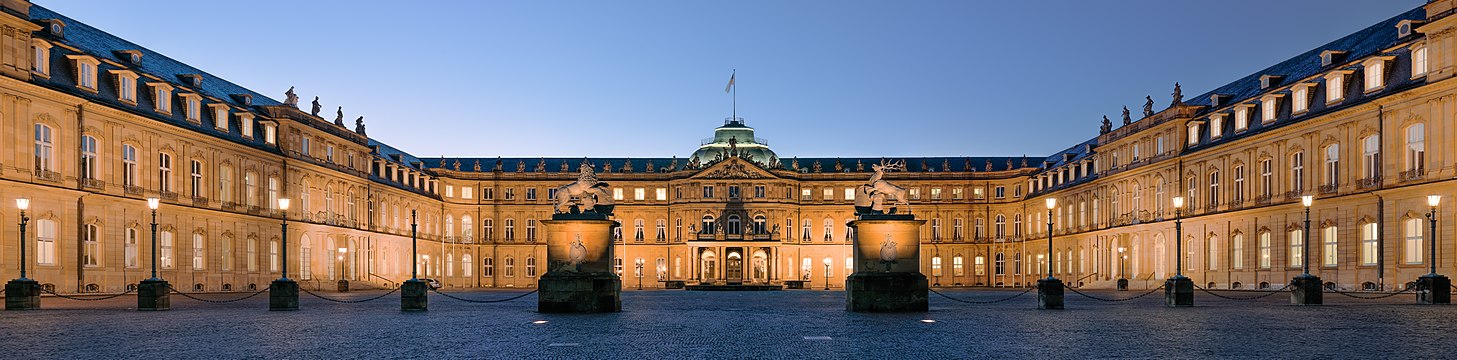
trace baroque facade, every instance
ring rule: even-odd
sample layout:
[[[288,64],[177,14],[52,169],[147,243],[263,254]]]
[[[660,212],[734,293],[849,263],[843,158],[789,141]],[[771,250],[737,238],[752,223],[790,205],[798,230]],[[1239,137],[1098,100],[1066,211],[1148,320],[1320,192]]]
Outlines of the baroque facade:
[[[909,190],[909,210],[922,220],[922,271],[942,286],[1029,286],[1048,269],[1074,286],[1110,287],[1115,279],[1130,279],[1133,287],[1157,287],[1182,257],[1185,274],[1202,286],[1221,288],[1279,287],[1309,262],[1312,271],[1341,289],[1400,289],[1439,260],[1439,273],[1457,271],[1452,225],[1438,227],[1439,254],[1428,254],[1427,194],[1448,195],[1437,217],[1451,223],[1457,171],[1456,81],[1453,0],[1434,1],[1187,100],[1177,91],[1169,105],[1126,116],[1121,127],[1106,121],[1098,136],[1048,157],[781,158],[739,118],[730,118],[686,158],[419,158],[368,137],[361,118],[349,129],[341,112],[332,120],[299,109],[293,92],[277,101],[24,0],[3,0],[0,96],[0,199],[31,198],[26,259],[31,277],[58,292],[121,292],[149,275],[152,232],[146,198],[159,197],[158,257],[162,278],[198,291],[244,291],[265,286],[284,267],[307,288],[330,288],[340,278],[361,286],[391,286],[410,277],[411,267],[449,287],[532,287],[546,268],[542,221],[551,218],[553,189],[574,180],[580,167],[592,167],[609,186],[616,205],[618,270],[626,286],[661,287],[676,283],[790,284],[841,287],[849,272],[854,189],[872,175],[874,164],[903,163],[906,168],[883,176]],[[5,220],[0,248],[0,277],[19,275],[19,226]],[[1313,195],[1310,234],[1305,233],[1301,195]],[[410,259],[411,223],[418,223],[420,258]],[[0,217],[17,219],[16,208],[5,206]],[[280,198],[295,199],[287,212],[277,207]],[[1175,237],[1174,218],[1182,219],[1182,239]],[[1172,198],[1188,199],[1176,216]],[[279,230],[285,217],[290,222],[287,240]],[[1300,255],[1309,234],[1310,259]],[[1059,199],[1050,212],[1043,204],[1047,198]]]

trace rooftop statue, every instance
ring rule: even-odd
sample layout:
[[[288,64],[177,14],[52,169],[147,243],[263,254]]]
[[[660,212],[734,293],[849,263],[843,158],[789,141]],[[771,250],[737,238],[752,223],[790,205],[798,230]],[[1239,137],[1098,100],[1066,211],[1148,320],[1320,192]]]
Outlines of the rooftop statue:
[[[361,135],[365,135],[366,133],[365,126],[363,120],[364,116],[359,116],[356,120],[355,132]]]
[[[319,98],[317,95],[313,100],[312,102],[311,115],[317,117],[320,110],[321,110],[321,106],[319,102]]]
[[[1172,95],[1173,99],[1171,106],[1175,106],[1182,105],[1182,101],[1183,97],[1180,84],[1176,82]]]
[[[1131,124],[1132,120],[1131,119],[1130,110],[1126,107],[1128,106],[1123,106],[1122,113],[1122,117],[1123,125],[1127,125]]]
[[[1154,103],[1150,96],[1146,96],[1146,102],[1143,107],[1143,116],[1146,118],[1151,116],[1154,114],[1153,109]]]
[[[883,178],[887,171],[905,170],[905,162],[888,163],[883,162],[879,164],[871,164],[874,173],[866,184],[857,187],[857,195],[854,200],[857,214],[895,214],[901,205],[909,206],[907,193],[906,189],[887,182]],[[884,206],[889,201],[892,205],[888,212]]]
[[[1100,134],[1108,134],[1111,130],[1112,126],[1111,122],[1105,114],[1102,120],[1102,124],[1100,127]]]
[[[606,190],[610,184],[598,180],[590,165],[583,164],[579,169],[579,178],[575,182],[557,187],[553,193],[554,212],[558,214],[581,213],[596,213],[606,215],[611,215],[612,199]],[[597,205],[604,205],[600,210]]]
[[[284,103],[286,105],[292,106],[296,108],[298,102],[298,98],[294,91],[294,87],[291,86],[285,93],[286,97]]]
[[[343,119],[344,119],[344,115],[342,112],[342,106],[339,106],[336,111],[336,117],[334,121],[335,124],[339,126],[344,126]]]

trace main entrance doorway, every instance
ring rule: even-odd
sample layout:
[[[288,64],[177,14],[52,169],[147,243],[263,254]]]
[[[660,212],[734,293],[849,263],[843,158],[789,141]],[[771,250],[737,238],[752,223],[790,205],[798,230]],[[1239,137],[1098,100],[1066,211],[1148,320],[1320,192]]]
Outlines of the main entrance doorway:
[[[732,283],[742,282],[743,276],[743,258],[739,249],[733,249],[729,251],[725,265],[726,267],[726,271],[725,278],[727,282]]]

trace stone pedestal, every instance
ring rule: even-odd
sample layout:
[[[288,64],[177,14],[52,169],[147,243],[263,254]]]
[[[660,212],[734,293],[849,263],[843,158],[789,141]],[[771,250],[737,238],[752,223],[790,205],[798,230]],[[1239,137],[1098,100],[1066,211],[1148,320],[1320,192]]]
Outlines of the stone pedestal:
[[[600,313],[621,311],[620,293],[621,289],[621,280],[613,274],[603,273],[577,274],[563,272],[545,274],[539,279],[538,312],[547,313]]]
[[[1425,304],[1451,304],[1451,280],[1447,276],[1436,274],[1427,274],[1418,278],[1417,285],[1417,295],[1418,303]]]
[[[612,230],[618,223],[608,219],[607,215],[592,213],[576,214],[555,214],[552,220],[544,221],[546,233],[548,271],[539,278],[538,285],[538,311],[545,313],[586,313],[617,312],[621,310],[620,296],[622,281],[612,270],[613,253]]]
[[[138,284],[137,293],[137,310],[142,311],[161,311],[170,310],[170,291],[167,281],[154,278],[143,280]]]
[[[1127,291],[1129,286],[1129,280],[1125,278],[1121,278],[1116,281],[1116,291]]]
[[[1190,278],[1181,275],[1177,275],[1166,280],[1165,285],[1165,291],[1166,305],[1170,307],[1189,307],[1193,306],[1194,300],[1194,284]]]
[[[1317,276],[1306,274],[1302,274],[1293,278],[1291,286],[1291,304],[1300,305],[1319,305],[1323,303],[1323,292],[1321,279]]]
[[[269,299],[270,311],[290,311],[299,309],[299,288],[296,281],[289,279],[277,279],[272,282],[270,286]]]
[[[401,283],[401,311],[428,311],[428,296],[429,286],[428,282],[417,279],[411,279]]]
[[[846,309],[855,312],[923,312],[928,310],[928,295],[929,283],[927,277],[920,272],[919,230],[925,220],[917,220],[911,214],[860,214],[849,226],[854,229],[852,241],[854,272],[846,280]]]
[[[1051,277],[1037,280],[1037,297],[1039,309],[1064,309],[1064,299],[1065,290],[1063,282],[1059,279]]]
[[[37,281],[26,278],[19,278],[7,282],[5,286],[5,310],[33,310],[40,309],[40,285]]]
[[[349,281],[347,280],[338,280],[336,284],[338,293],[339,292],[348,292],[349,290]]]
[[[846,281],[847,310],[855,312],[928,312],[928,279],[920,273],[897,272],[893,273],[876,273],[868,272],[852,274]]]

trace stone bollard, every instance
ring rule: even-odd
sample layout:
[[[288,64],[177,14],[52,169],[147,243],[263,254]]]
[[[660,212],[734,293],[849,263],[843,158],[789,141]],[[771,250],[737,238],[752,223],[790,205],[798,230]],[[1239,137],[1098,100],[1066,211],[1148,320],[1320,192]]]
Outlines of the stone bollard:
[[[1421,276],[1417,282],[1417,287],[1418,303],[1423,304],[1451,304],[1451,279],[1445,276],[1433,273]]]
[[[417,279],[410,279],[401,284],[401,311],[428,311],[428,296],[429,286],[428,282]]]
[[[1061,280],[1051,277],[1039,279],[1037,283],[1037,296],[1039,309],[1064,309],[1064,285]]]
[[[37,281],[26,278],[22,278],[8,281],[5,286],[5,310],[33,310],[40,309],[40,285]]]
[[[142,311],[161,311],[170,310],[170,291],[167,281],[160,279],[147,279],[140,282],[137,289],[137,310]]]
[[[1189,307],[1193,306],[1194,300],[1194,284],[1190,278],[1181,275],[1177,275],[1166,280],[1165,289],[1166,305],[1170,307]]]
[[[1322,282],[1319,277],[1309,274],[1304,274],[1294,277],[1290,286],[1291,290],[1291,304],[1300,305],[1320,305],[1323,303]]]
[[[277,279],[272,282],[270,286],[270,293],[269,297],[270,301],[270,311],[290,311],[299,309],[299,290],[298,283],[290,279]]]

